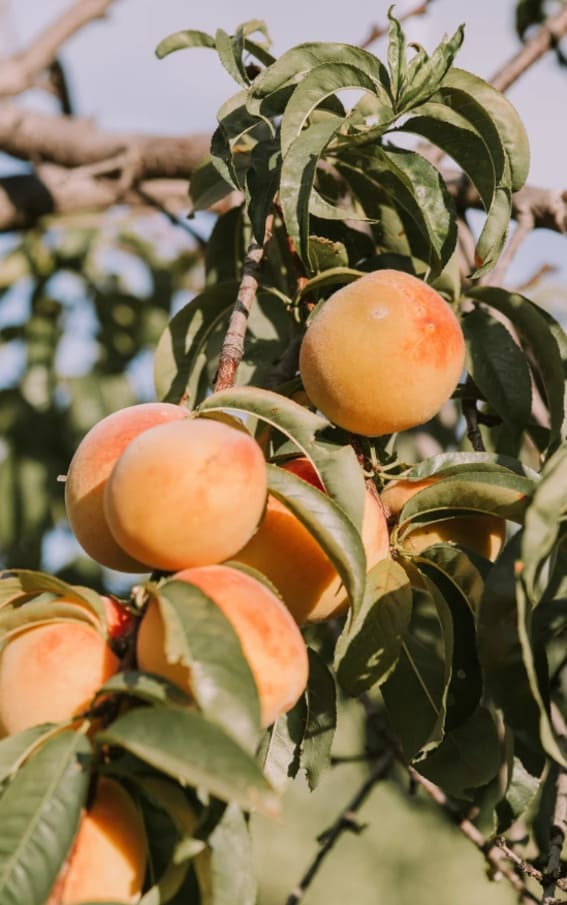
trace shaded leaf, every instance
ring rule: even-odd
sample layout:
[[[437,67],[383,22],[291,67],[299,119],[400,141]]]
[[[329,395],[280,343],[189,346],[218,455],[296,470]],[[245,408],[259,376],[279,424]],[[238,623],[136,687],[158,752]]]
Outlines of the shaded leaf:
[[[248,825],[241,811],[231,804],[225,811],[221,819],[207,840],[208,848],[196,858],[195,867],[201,895],[200,901],[201,905],[255,905],[257,898],[257,883],[255,873],[251,840]]]
[[[545,581],[542,577],[542,568],[557,542],[561,528],[561,523],[567,515],[567,443],[564,443],[547,462],[526,513],[521,553],[523,566],[522,582],[533,605],[538,604],[545,589]]]
[[[358,695],[375,685],[385,682],[397,663],[410,622],[412,610],[412,592],[408,577],[404,569],[392,560],[386,559],[376,565],[368,574],[364,599],[360,610],[356,616],[350,618],[337,643],[335,654],[335,667],[339,683],[350,695]]]
[[[336,688],[333,676],[323,660],[313,649],[308,648],[309,664],[309,676],[306,691],[307,717],[301,755],[301,767],[305,770],[310,790],[314,790],[319,783],[322,773],[330,766],[331,750],[337,722]]]
[[[192,703],[192,699],[180,688],[161,676],[156,676],[132,670],[118,672],[103,684],[97,691],[97,697],[112,694],[122,694],[153,705],[186,706]]]
[[[38,726],[34,726],[4,738],[0,742],[0,783],[2,783],[14,773],[43,739],[47,737],[54,729],[58,732],[58,728],[52,724],[44,724]]]
[[[479,707],[466,722],[449,732],[440,745],[419,764],[420,772],[456,798],[467,799],[473,789],[486,785],[496,776],[500,767],[501,753],[497,729],[493,716],[485,707]]]

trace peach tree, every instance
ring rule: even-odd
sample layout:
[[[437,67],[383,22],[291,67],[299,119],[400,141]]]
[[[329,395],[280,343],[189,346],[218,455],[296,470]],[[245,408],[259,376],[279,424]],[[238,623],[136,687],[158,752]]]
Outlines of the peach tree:
[[[100,583],[38,571],[15,559],[24,549],[14,527],[0,590],[0,728],[0,901],[62,905],[85,809],[91,808],[94,778],[109,777],[127,789],[144,821],[148,856],[134,900],[147,905],[174,903],[253,905],[257,892],[248,829],[249,812],[277,813],[286,783],[303,773],[313,791],[332,762],[333,737],[346,698],[355,699],[364,716],[365,746],[355,754],[368,760],[368,779],[321,841],[320,851],[287,902],[298,903],[341,832],[359,828],[351,817],[375,784],[400,773],[436,801],[519,894],[537,900],[528,882],[539,883],[548,904],[566,884],[561,856],[567,820],[565,537],[567,470],[565,383],[567,341],[559,322],[526,295],[502,286],[514,243],[506,239],[529,169],[526,132],[513,105],[491,83],[453,65],[464,36],[462,27],[430,53],[407,43],[401,24],[390,10],[386,60],[359,47],[337,43],[301,43],[274,59],[264,22],[245,22],[233,34],[179,31],[158,44],[158,57],[194,47],[212,50],[236,83],[236,92],[222,105],[207,157],[193,170],[189,189],[192,209],[219,211],[203,254],[204,284],[166,324],[165,304],[153,321],[142,310],[127,318],[128,299],[119,298],[107,338],[115,375],[125,368],[132,322],[152,340],[156,397],[201,419],[235,423],[255,439],[267,461],[269,503],[293,521],[297,566],[280,536],[251,563],[235,549],[234,560],[271,595],[287,597],[272,564],[283,559],[285,576],[301,570],[302,550],[310,550],[303,585],[322,556],[345,595],[340,605],[312,619],[307,611],[298,619],[308,651],[309,679],[295,704],[266,728],[261,722],[258,680],[236,627],[199,584],[174,579],[159,561],[142,560],[154,571],[119,601]],[[304,336],[339,293],[392,270],[409,286],[431,287],[463,330],[466,364],[451,397],[426,424],[374,437],[340,427],[305,394],[299,357]],[[11,643],[66,623],[96,631],[119,666],[100,677],[69,716],[6,729],[5,707],[20,692],[5,666]],[[137,628],[156,601],[163,621],[160,660],[189,672],[189,690],[166,675],[143,670],[136,658]],[[371,555],[364,534],[365,510],[373,506],[389,524],[389,550]],[[58,328],[36,272],[43,327],[38,355],[54,354]],[[531,844],[529,864],[505,836],[521,820]],[[369,363],[369,370],[391,370],[404,350],[390,347]],[[81,265],[87,258],[91,234],[63,253]],[[544,13],[519,3],[518,28],[524,29]],[[14,483],[4,466],[0,486],[5,505]],[[345,337],[355,327],[356,311],[341,324]],[[480,228],[471,228],[470,210],[483,210]],[[7,460],[15,475],[21,466],[16,455]],[[174,278],[155,262],[165,282]],[[140,497],[151,490],[140,480]]]

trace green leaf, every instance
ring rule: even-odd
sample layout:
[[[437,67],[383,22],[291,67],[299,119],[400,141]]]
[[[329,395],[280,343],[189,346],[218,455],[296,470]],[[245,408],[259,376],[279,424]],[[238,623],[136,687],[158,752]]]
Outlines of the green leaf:
[[[4,782],[14,774],[28,757],[45,738],[54,730],[58,732],[60,728],[52,724],[45,724],[34,726],[0,740],[0,784]]]
[[[496,811],[498,823],[497,828],[498,833],[505,833],[519,817],[523,815],[534,800],[540,787],[541,777],[532,775],[528,772],[518,757],[513,757],[512,770],[510,780],[504,796],[497,804]]]
[[[412,611],[412,592],[408,577],[404,569],[393,560],[386,559],[376,565],[368,574],[364,599],[359,613],[354,617],[350,617],[337,643],[335,653],[335,666],[338,682],[351,695],[355,696],[386,681],[397,663],[409,628]]]
[[[95,736],[95,741],[101,745],[119,746],[185,786],[196,786],[226,802],[234,802],[246,810],[257,810],[272,816],[279,811],[279,800],[263,775],[254,758],[218,726],[195,711],[161,708],[133,710],[117,719],[106,729]]]
[[[20,769],[0,800],[0,901],[5,905],[44,905],[59,871],[67,856],[78,828],[81,810],[85,804],[89,782],[90,746],[84,735],[67,731],[53,737]]]
[[[205,289],[194,298],[172,318],[157,345],[154,360],[154,377],[157,397],[163,401],[178,403],[184,397],[193,404],[198,394],[202,375],[207,363],[205,348],[208,340],[215,327],[227,317],[235,302],[238,290],[238,282],[229,282],[214,285]]]
[[[251,840],[248,825],[241,811],[231,804],[225,811],[222,818],[208,838],[208,849],[196,858],[195,867],[201,894],[200,905],[255,905],[257,898],[257,883],[255,873]]]
[[[561,329],[548,313],[538,308],[536,304],[520,294],[494,287],[476,287],[466,293],[469,297],[486,304],[502,313],[512,322],[522,341],[530,348],[534,362],[541,376],[550,414],[550,432],[549,447],[551,451],[560,443],[567,430],[567,398],[565,390],[566,379],[565,368],[553,328]]]
[[[213,37],[203,31],[195,30],[182,30],[174,33],[161,40],[157,46],[155,52],[157,57],[161,59],[173,52],[183,49],[202,47],[215,49],[215,41]]]
[[[483,707],[479,707],[466,722],[448,733],[443,741],[419,766],[420,772],[450,794],[460,799],[470,798],[470,792],[474,789],[488,784],[499,772],[501,759],[500,742],[495,721],[490,711]]]
[[[165,655],[168,663],[181,664],[190,671],[191,692],[203,713],[221,726],[247,750],[255,750],[260,722],[260,707],[256,684],[234,628],[217,604],[197,587],[185,581],[170,580],[159,586],[156,597],[165,628]]]
[[[287,230],[299,256],[307,268],[311,267],[309,255],[309,203],[318,162],[325,149],[341,125],[341,118],[334,117],[312,124],[298,135],[291,144],[282,163],[280,186],[280,201]]]
[[[216,162],[209,154],[192,171],[189,190],[193,211],[207,210],[214,204],[226,197],[234,188],[232,181],[228,181],[225,173],[221,173]]]
[[[104,606],[101,596],[91,589],[75,585],[71,585],[55,576],[45,573],[23,569],[10,569],[8,573],[0,573],[0,579],[5,575],[13,576],[17,583],[22,595],[35,595],[50,593],[60,600],[62,604],[67,603],[78,604],[87,611],[89,621],[99,628],[106,623]]]
[[[338,91],[346,89],[360,89],[378,98],[381,92],[379,82],[357,66],[334,61],[316,65],[296,88],[286,106],[281,123],[281,143],[282,155],[285,157],[293,141],[301,133],[313,111],[326,99]],[[385,129],[393,116],[392,108],[384,104],[381,118]]]
[[[289,97],[295,85],[299,83],[317,66],[330,63],[353,66],[361,70],[376,83],[382,85],[387,92],[389,85],[388,73],[382,63],[371,53],[352,45],[328,42],[312,42],[298,45],[285,52],[270,66],[256,78],[252,86],[249,108],[253,112],[261,111],[264,115],[273,116],[283,113]]]
[[[242,207],[233,207],[217,219],[208,240],[205,250],[205,266],[207,287],[230,282],[239,284],[242,272],[242,263],[245,255],[244,246],[243,213]]]
[[[415,151],[389,148],[386,152],[377,145],[370,151],[366,149],[355,158],[345,154],[337,164],[337,168],[351,185],[365,211],[370,215],[376,216],[375,200],[371,190],[386,193],[397,212],[410,220],[413,236],[408,238],[412,246],[412,253],[426,261],[439,273],[451,257],[456,244],[456,224],[453,204],[443,180],[437,169]]]
[[[338,270],[344,270],[348,268],[348,255],[345,247],[342,242],[335,241],[319,236],[310,235],[309,240],[309,252],[310,258],[313,263],[313,269],[319,273],[328,271],[329,269]],[[306,291],[306,283],[301,287],[301,291],[304,295]],[[313,283],[313,280],[308,280],[307,283]]]
[[[567,441],[555,453],[547,462],[526,513],[521,554],[523,566],[522,581],[532,605],[538,604],[545,590],[546,580],[542,573],[544,565],[552,552],[558,540],[562,524],[567,516]]]
[[[407,68],[406,80],[407,84],[398,104],[398,111],[404,112],[427,99],[433,94],[448,71],[450,75],[453,60],[464,40],[464,25],[460,25],[451,38],[445,37],[429,57],[420,49]]]
[[[508,187],[498,186],[475,249],[476,269],[471,276],[477,279],[493,267],[498,259],[505,243],[512,210],[512,196]]]
[[[180,688],[161,676],[156,676],[133,670],[119,672],[113,676],[97,690],[97,697],[113,694],[121,694],[153,705],[186,706],[192,704],[192,699]]]
[[[511,430],[516,432],[525,429],[530,418],[532,401],[531,392],[531,380],[525,357],[507,329],[484,310],[478,308],[463,319],[463,330],[466,342],[466,361],[468,371],[484,397]]]
[[[332,267],[325,270],[321,269],[320,273],[308,280],[299,289],[295,299],[296,303],[300,301],[307,295],[311,295],[329,286],[339,286],[353,281],[360,278],[365,272],[347,267]]]
[[[307,711],[306,694],[304,693],[298,700],[292,709],[281,715],[262,737],[258,752],[258,760],[262,766],[265,776],[275,789],[281,790],[287,783],[288,779],[294,779],[299,771],[301,763],[301,753],[307,718]]]
[[[215,39],[215,44],[221,63],[230,76],[240,85],[244,87],[248,86],[249,82],[242,59],[243,43],[243,38],[242,34],[233,36],[228,35],[224,30],[219,28],[216,32]]]
[[[388,33],[388,46],[387,55],[390,74],[391,93],[395,104],[397,105],[401,97],[405,84],[405,79],[407,70],[406,55],[406,42],[405,35],[400,23],[393,14],[393,7],[390,7],[388,11],[389,28]]]
[[[309,675],[306,693],[307,717],[301,755],[301,766],[306,772],[309,788],[313,791],[319,783],[322,773],[330,766],[331,750],[337,722],[337,709],[335,681],[332,674],[319,654],[308,647],[309,665]]]
[[[272,465],[267,465],[269,492],[283,503],[302,523],[318,542],[340,575],[355,613],[360,607],[364,591],[366,571],[366,557],[360,536],[350,519],[331,498],[292,473]]]
[[[423,460],[415,465],[411,466],[409,470],[403,473],[403,480],[417,481],[435,475],[442,474],[447,476],[462,473],[470,472],[479,473],[484,471],[491,472],[510,472],[536,480],[540,479],[538,473],[514,458],[499,454],[469,451],[464,452],[455,451],[446,453],[441,453]]]
[[[402,528],[402,534],[406,533],[405,523],[413,519],[416,528],[425,521],[425,517],[437,512],[437,518],[447,517],[443,510],[454,510],[458,512],[481,512],[502,517],[508,520],[522,522],[527,503],[527,497],[533,492],[534,484],[530,479],[507,472],[480,472],[460,473],[446,476],[433,484],[417,492],[404,506],[400,514],[399,523]],[[419,515],[422,520],[415,521]]]
[[[330,426],[327,419],[284,397],[271,391],[249,387],[237,387],[216,393],[207,398],[200,406],[199,412],[234,410],[252,415],[269,424],[288,437],[304,455],[310,459],[330,496],[344,511],[359,530],[362,526],[365,492],[363,476],[352,447],[334,445],[316,441],[315,433]]]
[[[258,244],[263,245],[265,237],[266,220],[273,207],[274,198],[278,189],[281,170],[281,155],[278,141],[268,142],[264,141],[257,144],[251,152],[249,166],[246,173],[246,192],[248,200],[248,214],[254,235]]]
[[[516,192],[524,185],[529,171],[530,155],[528,138],[521,119],[512,103],[502,94],[481,78],[458,68],[451,68],[444,79],[441,88],[443,92],[462,91],[473,96],[479,105],[488,113],[497,129],[511,168],[511,191]]]
[[[411,759],[436,747],[443,740],[447,689],[449,684],[452,653],[452,633],[450,616],[439,595],[428,590],[413,588],[413,608],[409,630],[403,640],[399,658],[395,668],[381,688],[389,720],[401,744],[406,758]]]
[[[471,612],[474,616],[478,611],[484,589],[484,579],[478,568],[471,560],[467,554],[455,547],[448,544],[434,544],[420,554],[420,567],[428,566],[430,570],[427,574],[433,579],[433,570],[439,571],[449,581],[453,584],[457,592],[462,596]]]

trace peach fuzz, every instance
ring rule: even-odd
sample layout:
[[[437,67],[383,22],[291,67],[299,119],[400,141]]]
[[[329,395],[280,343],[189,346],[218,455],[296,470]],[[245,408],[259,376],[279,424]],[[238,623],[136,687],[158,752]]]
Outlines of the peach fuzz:
[[[84,622],[68,620],[31,625],[6,640],[0,652],[0,739],[40,723],[66,721],[87,708],[94,694],[119,668],[119,661],[97,630]]]
[[[308,660],[305,644],[297,625],[281,600],[263,584],[245,572],[223,565],[217,565],[183,570],[174,575],[174,579],[194,584],[217,604],[236,632],[256,683],[260,700],[262,726],[269,726],[281,715],[293,707],[305,688],[308,677]],[[191,694],[191,671],[181,663],[167,663],[164,651],[164,628],[157,603],[152,601],[141,622],[137,644],[138,668],[163,676]]]
[[[261,519],[267,495],[267,475],[264,457],[256,441],[247,433],[211,419],[197,418],[152,428],[140,435],[130,443],[116,464],[105,490],[105,515],[115,540],[130,556],[157,569],[173,571],[186,567],[214,564],[229,558],[251,537]]]
[[[283,503],[269,495],[266,512],[259,529],[246,546],[233,559],[250,566],[265,574],[277,589],[294,618],[299,624],[322,621],[343,612],[348,607],[348,599],[342,582],[335,568],[316,540],[296,516]],[[366,494],[361,535],[369,569],[389,555],[389,536],[386,520],[380,503],[368,489]],[[285,463],[282,467],[324,492],[315,468],[307,458],[301,457]]]
[[[188,418],[188,411],[180,406],[164,403],[145,403],[125,408],[111,414],[100,421],[86,434],[76,451],[69,467],[65,487],[65,500],[68,518],[77,539],[88,555],[106,567],[125,572],[148,572],[147,566],[131,557],[117,544],[108,527],[103,505],[105,487],[111,472],[119,457],[134,438],[148,429],[164,423]]]
[[[55,885],[47,905],[80,905],[84,902],[103,901],[137,902],[142,890],[146,868],[146,837],[142,818],[132,799],[120,784],[113,780],[103,777],[98,780],[93,802],[82,819],[71,853]]]
[[[472,514],[467,516],[461,515],[454,518],[441,520],[414,530],[401,541],[401,547],[412,554],[419,554],[430,546],[437,543],[453,543],[470,549],[474,552],[492,561],[496,559],[505,541],[506,529],[506,521],[495,516],[480,514]],[[440,477],[432,477],[418,481],[409,481],[401,480],[390,483],[381,494],[382,501],[387,512],[396,521],[402,509],[408,500],[421,490],[437,482]]]
[[[416,277],[392,269],[371,272],[333,293],[308,327],[300,350],[300,372],[306,393],[315,406],[334,423],[349,431],[366,436],[377,436],[404,430],[424,423],[436,414],[455,389],[464,365],[465,346],[461,327],[450,307],[436,291]]]

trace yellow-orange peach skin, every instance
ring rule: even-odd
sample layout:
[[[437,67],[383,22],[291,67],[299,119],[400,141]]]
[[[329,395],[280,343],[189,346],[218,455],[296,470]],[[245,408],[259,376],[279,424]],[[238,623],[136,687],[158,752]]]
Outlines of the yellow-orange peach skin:
[[[77,836],[69,858],[55,886],[47,905],[80,905],[85,902],[102,901],[137,902],[142,891],[147,859],[147,845],[142,818],[129,794],[116,782],[107,778],[99,778],[93,801],[81,822]]]
[[[129,556],[116,542],[108,526],[103,507],[105,487],[111,472],[120,456],[132,440],[147,429],[166,423],[187,418],[187,410],[179,406],[166,403],[143,403],[117,411],[98,422],[85,436],[77,449],[69,467],[65,487],[65,499],[68,518],[77,539],[88,555],[101,564],[110,568],[127,572],[143,572],[148,570],[146,565]]]
[[[253,534],[262,516],[267,494],[267,476],[264,458],[259,446],[250,435],[220,422],[207,419],[192,419],[152,428],[140,435],[129,444],[112,471],[105,492],[105,515],[115,540],[130,556],[155,568],[170,571],[188,567],[218,563],[231,557]]]
[[[97,689],[118,670],[119,661],[97,630],[83,622],[68,620],[32,626],[10,637],[0,651],[0,738],[45,722],[57,722],[67,720],[87,707]]]
[[[435,543],[452,543],[465,547],[492,561],[496,559],[504,543],[506,531],[506,524],[504,520],[495,516],[481,514],[468,516],[458,516],[454,518],[440,520],[412,531],[403,538],[402,547],[409,552],[418,554]],[[439,478],[434,477],[418,481],[407,481],[401,480],[390,483],[381,494],[382,501],[386,510],[394,521],[398,518],[400,511],[408,500],[421,490],[435,483]]]
[[[308,327],[300,350],[300,371],[305,389],[312,403],[334,423],[357,434],[375,436],[396,432],[422,424],[435,415],[454,390],[464,365],[464,339],[459,322],[449,306],[436,291],[416,277],[394,270],[383,270],[370,273],[343,287],[331,296]]]
[[[291,613],[299,624],[321,621],[339,614],[348,606],[348,599],[340,577],[329,559],[313,536],[295,515],[276,498],[269,496],[266,511],[259,529],[246,546],[233,558],[264,573],[277,589]],[[368,569],[389,555],[389,536],[386,520],[380,503],[367,489],[365,501],[361,536],[366,555]],[[314,467],[308,459],[301,457],[285,463],[283,468],[292,472],[320,490],[324,490]]]
[[[195,585],[217,604],[236,632],[256,683],[260,700],[262,725],[268,726],[295,704],[306,686],[308,675],[308,662],[305,644],[296,623],[280,599],[262,583],[240,570],[224,565],[212,566],[182,570],[172,577],[176,580],[186,581]],[[155,673],[168,679],[191,694],[191,672],[182,663],[167,663],[164,651],[164,627],[157,603],[152,601],[142,620],[138,634],[137,649],[138,666],[143,670]]]

